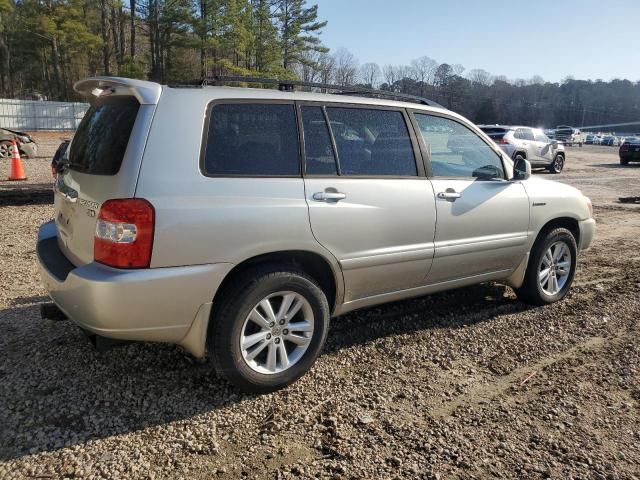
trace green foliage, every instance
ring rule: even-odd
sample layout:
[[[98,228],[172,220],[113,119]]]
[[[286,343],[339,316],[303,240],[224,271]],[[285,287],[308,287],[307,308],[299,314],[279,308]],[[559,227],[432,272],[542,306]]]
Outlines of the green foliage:
[[[132,78],[151,79],[166,83],[195,80],[203,74],[232,74],[289,78],[295,78],[294,67],[304,61],[308,52],[328,51],[321,44],[319,35],[326,22],[318,22],[317,6],[307,6],[304,0],[0,0],[0,94],[7,96],[27,95],[37,91],[50,98],[73,99],[72,84],[81,78],[103,74],[107,68],[110,73]]]
[[[133,59],[129,56],[126,56],[123,63],[120,67],[118,71],[118,76],[129,78],[142,79],[146,79],[147,74],[146,71],[146,65],[141,59],[137,58]]]

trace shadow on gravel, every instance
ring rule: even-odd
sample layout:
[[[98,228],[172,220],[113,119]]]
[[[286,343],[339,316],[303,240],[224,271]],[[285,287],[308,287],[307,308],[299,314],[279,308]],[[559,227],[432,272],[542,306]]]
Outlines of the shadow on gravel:
[[[6,184],[0,185],[0,207],[5,206],[39,205],[44,204],[49,204],[53,203],[52,183],[43,183],[31,184],[17,183],[15,184]]]
[[[532,308],[505,294],[509,289],[505,286],[493,284],[481,284],[394,303],[353,312],[333,320],[328,337],[326,350],[333,351],[374,340],[391,335],[404,334],[431,328],[457,328],[493,319],[502,315],[515,313]]]
[[[631,163],[626,165],[622,165],[618,163],[602,163],[600,164],[591,164],[587,166],[592,167],[600,168],[621,169],[627,169],[640,168],[640,163]]]
[[[0,404],[0,461],[84,443],[92,439],[104,438],[183,420],[253,398],[240,393],[226,382],[216,377],[210,364],[196,362],[179,348],[171,345],[134,343],[102,353],[97,352],[79,329],[70,321],[42,321],[39,316],[40,295],[16,299],[12,308],[0,310],[0,324],[3,334],[0,338]],[[333,321],[324,354],[384,337],[432,328],[457,328],[526,309],[522,303],[505,296],[505,287],[490,284],[476,286],[382,306],[348,314]]]

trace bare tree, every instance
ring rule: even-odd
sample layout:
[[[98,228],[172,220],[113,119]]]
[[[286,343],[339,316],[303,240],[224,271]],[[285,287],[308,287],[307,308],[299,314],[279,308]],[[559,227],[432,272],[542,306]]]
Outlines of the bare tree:
[[[382,69],[385,82],[389,87],[391,89],[393,89],[393,86],[398,79],[398,71],[396,66],[390,65],[385,65]]]
[[[481,69],[474,69],[467,72],[467,77],[471,82],[476,83],[483,86],[490,86],[493,82],[493,78],[491,74],[485,70]]]
[[[335,68],[334,74],[336,83],[343,86],[348,85],[352,85],[357,81],[358,64],[358,60],[353,54],[343,47],[339,47],[333,55]]]
[[[421,95],[424,90],[424,85],[429,84],[433,84],[433,80],[434,74],[438,66],[437,62],[429,57],[423,55],[422,57],[415,59],[411,62],[412,71],[414,80],[422,85],[421,88]]]
[[[464,71],[465,71],[465,67],[460,64],[452,64],[451,67],[454,75],[461,76]]]
[[[363,83],[373,88],[375,88],[378,84],[379,79],[381,75],[381,71],[380,66],[376,63],[370,62],[362,65],[360,69],[360,78]]]
[[[318,66],[320,78],[321,83],[331,83],[334,77],[335,69],[335,60],[333,56],[326,53],[321,53],[318,62]]]

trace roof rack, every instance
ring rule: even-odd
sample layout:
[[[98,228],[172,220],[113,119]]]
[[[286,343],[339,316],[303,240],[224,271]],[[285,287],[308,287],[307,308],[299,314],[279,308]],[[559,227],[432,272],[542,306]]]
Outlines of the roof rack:
[[[380,90],[357,86],[342,86],[333,84],[310,82],[295,80],[282,80],[262,77],[240,76],[231,76],[221,75],[217,76],[206,77],[200,81],[194,82],[190,85],[197,85],[204,86],[228,83],[252,83],[266,85],[277,85],[280,91],[289,92],[293,92],[296,87],[300,87],[315,88],[325,90],[331,90],[338,94],[368,96],[376,98],[385,98],[408,101],[434,107],[445,108],[436,102],[429,99],[417,96],[395,92]]]

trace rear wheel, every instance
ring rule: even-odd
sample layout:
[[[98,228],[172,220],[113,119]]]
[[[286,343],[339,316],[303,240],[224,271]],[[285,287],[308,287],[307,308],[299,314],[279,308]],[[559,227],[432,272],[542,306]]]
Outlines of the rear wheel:
[[[562,172],[564,166],[565,160],[563,155],[557,155],[554,160],[552,164],[550,165],[549,170],[551,173],[558,174]]]
[[[321,351],[327,335],[329,320],[329,308],[325,294],[314,280],[303,272],[285,267],[272,266],[251,271],[223,293],[220,306],[211,320],[207,339],[211,347],[214,364],[218,372],[244,391],[255,392],[267,392],[282,388],[294,382],[309,370]]]
[[[565,228],[556,228],[539,237],[532,250],[523,285],[515,291],[519,299],[526,303],[534,305],[543,305],[553,303],[564,298],[570,287],[575,274],[577,255],[577,246],[573,234]]]

